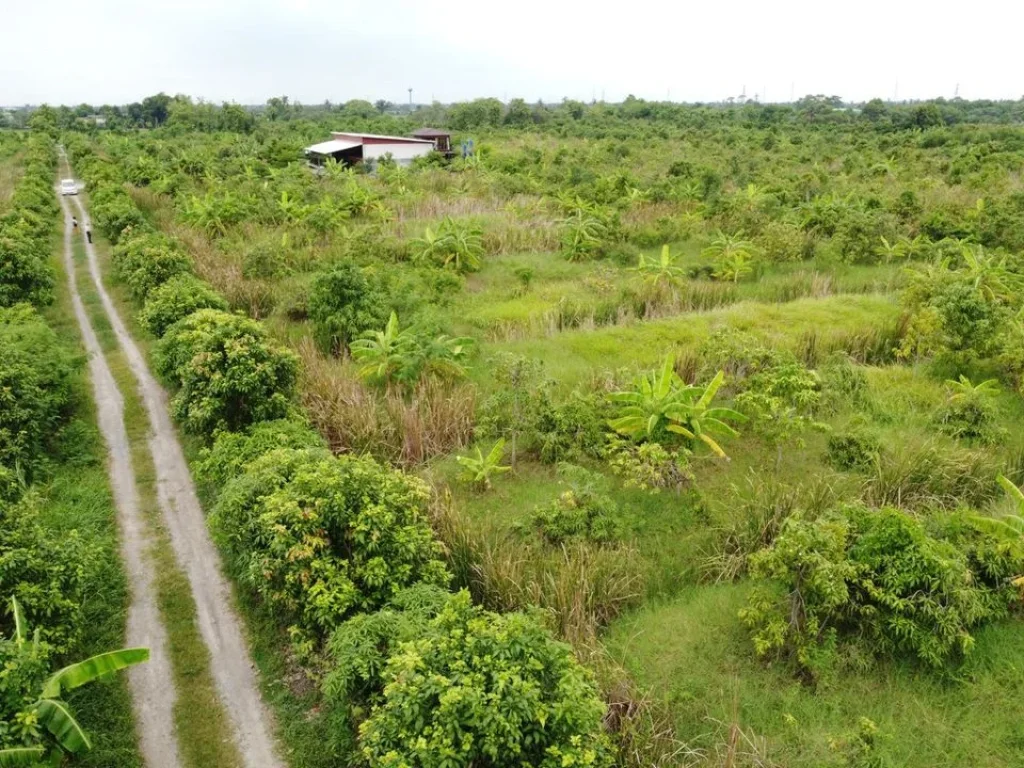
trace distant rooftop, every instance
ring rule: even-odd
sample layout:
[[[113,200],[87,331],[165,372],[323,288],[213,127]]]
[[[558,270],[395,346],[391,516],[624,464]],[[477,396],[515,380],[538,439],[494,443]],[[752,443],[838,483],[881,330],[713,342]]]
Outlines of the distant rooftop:
[[[342,132],[334,131],[331,135],[336,138],[343,137],[350,137],[354,139],[371,139],[413,143],[432,143],[426,140],[404,136],[380,135],[367,133],[349,132]]]
[[[416,137],[431,138],[449,136],[450,132],[434,128],[424,127],[415,131],[411,134]]]

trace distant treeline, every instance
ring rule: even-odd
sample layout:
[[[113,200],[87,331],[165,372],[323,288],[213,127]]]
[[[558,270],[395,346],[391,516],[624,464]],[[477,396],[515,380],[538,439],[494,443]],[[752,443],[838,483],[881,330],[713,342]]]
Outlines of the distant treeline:
[[[844,102],[840,96],[808,95],[790,104],[763,104],[753,101],[700,104],[648,101],[630,96],[620,103],[584,102],[567,99],[557,104],[512,99],[506,103],[491,97],[450,104],[398,105],[385,101],[350,100],[342,104],[303,105],[285,97],[273,97],[262,105],[216,104],[160,93],[127,105],[39,106],[0,111],[0,127],[25,128],[31,115],[38,113],[57,130],[127,130],[165,126],[186,131],[208,131],[253,132],[259,123],[300,120],[325,121],[352,129],[403,132],[422,125],[451,128],[456,131],[498,127],[575,130],[571,126],[607,127],[621,122],[644,122],[655,125],[691,128],[722,124],[735,124],[766,128],[789,124],[845,125],[870,122],[880,130],[913,130],[965,124],[1024,124],[1024,99],[1009,101],[945,99],[911,102],[886,102],[880,99],[856,103]]]

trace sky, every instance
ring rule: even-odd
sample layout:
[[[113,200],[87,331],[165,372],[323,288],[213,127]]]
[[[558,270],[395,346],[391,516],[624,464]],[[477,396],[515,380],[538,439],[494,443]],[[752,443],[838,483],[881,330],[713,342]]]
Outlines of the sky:
[[[691,0],[526,0],[461,3],[393,0],[2,0],[0,46],[0,104],[125,104],[160,91],[213,101],[257,104],[280,95],[308,104],[354,99],[408,101],[411,86],[415,103],[460,101],[478,97],[620,101],[629,94],[650,100],[717,101],[741,95],[775,103],[810,93],[836,94],[847,100],[946,98],[1019,98],[1024,95],[1024,69],[1018,60],[1024,4],[1017,0],[864,0],[840,3],[833,0],[725,0],[698,3]]]

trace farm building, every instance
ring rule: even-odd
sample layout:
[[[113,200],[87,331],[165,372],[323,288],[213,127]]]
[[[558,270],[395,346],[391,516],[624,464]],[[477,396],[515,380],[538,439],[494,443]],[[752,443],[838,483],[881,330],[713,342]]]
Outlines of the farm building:
[[[451,136],[448,132],[428,127],[424,127],[414,132],[412,136],[416,138],[429,140],[434,142],[434,150],[450,158],[453,154],[451,147]]]
[[[389,154],[395,162],[401,165],[408,165],[413,159],[426,155],[434,149],[434,140],[419,138],[366,134],[333,132],[330,140],[307,147],[305,153],[311,166],[322,166],[329,157],[348,166],[371,160],[378,160]]]

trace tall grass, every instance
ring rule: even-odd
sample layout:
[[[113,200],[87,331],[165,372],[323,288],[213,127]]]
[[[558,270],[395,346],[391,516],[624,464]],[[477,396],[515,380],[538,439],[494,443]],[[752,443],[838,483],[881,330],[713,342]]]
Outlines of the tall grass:
[[[340,361],[324,357],[308,337],[298,342],[297,349],[302,361],[301,401],[313,423],[336,452],[369,453],[387,461],[408,467],[448,453],[468,442],[472,436],[475,407],[475,389],[466,385],[447,385],[431,380],[424,382],[408,397],[396,392],[380,394],[368,390],[355,375],[352,368]]]
[[[999,489],[994,479],[1002,468],[1002,464],[986,452],[951,445],[943,446],[934,441],[928,441],[886,447],[880,453],[863,487],[863,500],[874,506],[890,505],[907,508],[954,508],[963,505],[979,508],[999,494]]]

